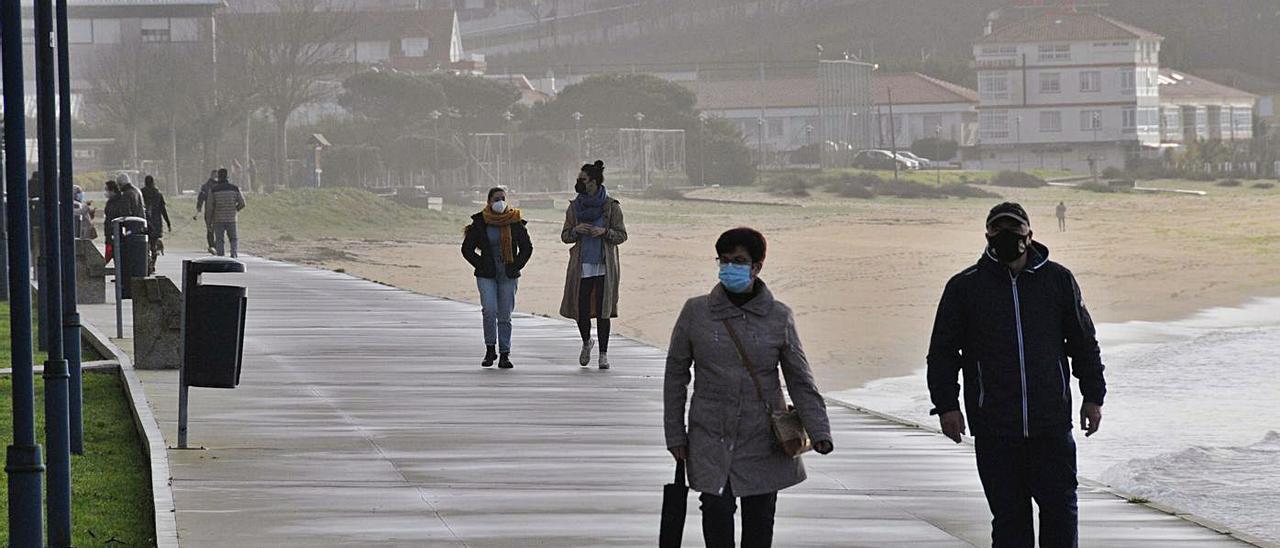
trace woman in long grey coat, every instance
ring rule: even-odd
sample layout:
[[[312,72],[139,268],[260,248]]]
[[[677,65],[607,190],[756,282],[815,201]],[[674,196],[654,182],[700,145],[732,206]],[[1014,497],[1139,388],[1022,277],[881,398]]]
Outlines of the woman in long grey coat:
[[[586,367],[590,361],[590,353],[596,342],[590,335],[591,319],[596,319],[599,344],[598,365],[600,369],[609,369],[607,354],[612,318],[617,318],[620,277],[620,265],[617,247],[626,241],[628,237],[619,203],[609,195],[604,186],[604,162],[598,161],[583,166],[575,186],[579,196],[569,204],[561,236],[564,243],[571,245],[561,310],[563,316],[577,321],[583,344],[579,359],[580,366]]]
[[[724,322],[729,322],[740,339],[764,394],[774,409],[783,409],[782,378],[816,451],[824,455],[834,449],[824,400],[818,392],[789,308],[776,300],[758,275],[765,259],[766,241],[760,233],[745,227],[724,232],[716,243],[721,281],[708,295],[688,299],[673,330],[666,365],[664,393],[664,425],[668,449],[677,460],[686,460],[689,485],[701,493],[704,538],[708,547],[734,547],[735,496],[742,498],[743,548],[771,546],[777,492],[807,479],[801,458],[788,456],[772,434],[766,409]],[[691,365],[696,372],[686,428],[685,416]]]

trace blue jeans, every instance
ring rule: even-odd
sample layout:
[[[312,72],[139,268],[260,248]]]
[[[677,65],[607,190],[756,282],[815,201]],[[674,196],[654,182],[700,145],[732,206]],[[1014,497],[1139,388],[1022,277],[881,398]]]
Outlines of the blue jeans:
[[[234,258],[238,257],[238,246],[237,223],[212,223],[212,230],[215,239],[214,244],[216,255],[221,256],[225,256],[225,247],[226,239],[230,239],[230,256]]]
[[[978,470],[992,515],[992,548],[1032,548],[1036,547],[1031,503],[1034,498],[1040,513],[1040,548],[1075,548],[1078,544],[1078,526],[1076,449],[1071,430],[1061,433],[1027,438],[1015,437],[977,437],[975,444]]]
[[[501,352],[510,352],[511,347],[512,327],[511,317],[515,304],[515,298],[518,286],[518,279],[508,278],[500,268],[496,278],[476,278],[482,307],[483,328],[485,344],[491,346],[496,344]]]

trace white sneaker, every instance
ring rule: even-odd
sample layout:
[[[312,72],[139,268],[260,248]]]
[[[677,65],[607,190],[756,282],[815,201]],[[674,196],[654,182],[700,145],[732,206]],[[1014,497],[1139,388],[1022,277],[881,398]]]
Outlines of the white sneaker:
[[[610,369],[608,358],[606,353],[600,353],[598,361],[598,368],[601,370],[606,370]]]
[[[579,359],[580,366],[585,367],[589,366],[591,350],[594,348],[595,343],[594,339],[590,339],[585,343],[583,345]]]

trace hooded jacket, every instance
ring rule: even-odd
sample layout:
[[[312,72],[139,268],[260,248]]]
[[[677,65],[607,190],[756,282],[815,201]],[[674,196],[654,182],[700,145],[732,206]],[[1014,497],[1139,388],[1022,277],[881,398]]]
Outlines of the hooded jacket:
[[[489,240],[483,213],[476,213],[472,217],[473,223],[467,226],[461,249],[462,255],[474,268],[474,275],[478,278],[494,279],[497,274],[496,258],[492,256],[492,247]],[[532,256],[533,248],[525,220],[511,225],[515,262],[506,266],[506,277],[512,279],[520,277],[520,273]]]
[[[1078,284],[1069,269],[1049,260],[1049,249],[1034,240],[1028,251],[1027,267],[1016,275],[987,250],[975,265],[950,278],[938,307],[927,359],[927,378],[935,415],[960,409],[958,374],[963,371],[965,404],[970,430],[974,436],[1030,437],[1061,432],[1072,428],[1070,376],[1077,377],[1084,400],[1102,405],[1106,392],[1102,361],[1093,323],[1083,301]]]

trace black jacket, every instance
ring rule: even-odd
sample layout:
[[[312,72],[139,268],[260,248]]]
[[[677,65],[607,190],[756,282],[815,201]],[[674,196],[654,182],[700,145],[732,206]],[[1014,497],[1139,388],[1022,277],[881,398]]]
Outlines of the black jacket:
[[[474,275],[478,278],[493,278],[497,277],[496,266],[482,213],[472,215],[473,223],[467,227],[461,249],[462,255],[475,268]],[[513,279],[520,277],[520,272],[532,257],[533,247],[526,226],[527,222],[523,221],[511,225],[515,257],[515,262],[506,266],[506,276]]]
[[[1048,259],[1049,249],[1038,242],[1033,242],[1026,269],[1016,277],[987,251],[974,266],[954,276],[946,286],[937,313],[928,354],[928,383],[935,414],[960,409],[958,372],[964,372],[964,397],[971,433],[975,436],[1029,437],[1068,430],[1072,427],[1071,389],[1067,378],[1073,374],[1079,381],[1084,400],[1102,405],[1106,390],[1102,362],[1093,324],[1071,271]]]

